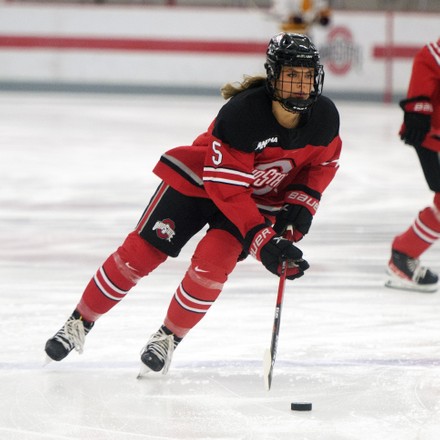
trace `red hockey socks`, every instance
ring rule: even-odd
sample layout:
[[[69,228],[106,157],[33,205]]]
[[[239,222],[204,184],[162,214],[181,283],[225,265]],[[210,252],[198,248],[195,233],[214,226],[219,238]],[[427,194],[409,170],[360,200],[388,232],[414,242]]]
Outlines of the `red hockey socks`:
[[[410,228],[409,228],[403,233],[397,236],[393,241],[392,248],[413,258],[417,258],[431,246],[434,242],[440,238],[440,220],[437,209],[429,207],[421,211]]]
[[[90,281],[85,290],[77,307],[77,309],[85,320],[93,322],[121,301],[132,287],[136,285],[141,278],[147,275],[159,265],[166,260],[167,256],[152,246],[138,235],[135,231],[128,235],[126,239],[116,252],[109,256]]]
[[[243,247],[232,235],[224,231],[215,229],[209,231],[199,243],[192,258],[191,264],[176,292],[169,306],[166,318],[164,322],[165,326],[181,339],[202,319],[221,292],[224,284],[237,263],[237,259]]]

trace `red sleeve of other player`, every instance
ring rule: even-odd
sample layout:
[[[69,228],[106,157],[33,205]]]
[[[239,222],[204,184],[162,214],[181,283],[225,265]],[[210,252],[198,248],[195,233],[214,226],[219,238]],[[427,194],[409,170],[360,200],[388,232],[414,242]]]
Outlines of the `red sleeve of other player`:
[[[435,151],[440,151],[440,39],[435,43],[430,43],[422,48],[414,58],[411,76],[407,94],[407,98],[412,98],[420,96],[425,96],[429,98],[433,108],[433,112],[431,116],[431,130],[426,137],[422,145]],[[403,124],[400,131],[401,133],[404,127]]]
[[[427,45],[422,48],[414,58],[412,73],[408,89],[407,98],[411,98],[421,96],[429,97],[432,101],[435,95],[438,100],[440,73],[440,51],[438,43],[437,45]]]

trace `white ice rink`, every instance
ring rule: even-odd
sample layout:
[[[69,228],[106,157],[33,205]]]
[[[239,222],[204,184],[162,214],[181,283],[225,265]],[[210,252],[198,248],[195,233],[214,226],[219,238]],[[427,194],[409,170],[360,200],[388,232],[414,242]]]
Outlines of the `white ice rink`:
[[[383,288],[385,266],[393,236],[407,228],[419,210],[430,203],[431,198],[414,151],[399,141],[397,134],[402,115],[397,105],[337,102],[342,118],[341,133],[344,143],[340,171],[325,195],[310,234],[299,244],[312,267],[302,279],[288,283],[282,317],[279,347],[271,392],[264,390],[262,375],[262,356],[270,341],[278,280],[250,257],[238,266],[216,304],[177,349],[168,375],[149,376],[137,381],[140,349],[161,323],[170,299],[187,266],[196,241],[192,241],[177,259],[171,259],[138,285],[125,300],[99,321],[88,338],[83,355],[73,353],[62,362],[44,366],[44,345],[72,311],[90,277],[136,223],[159,180],[150,172],[162,152],[174,146],[189,144],[207,126],[223,102],[220,98],[194,97],[147,97],[2,93],[0,99],[0,438],[7,440],[74,439],[107,440],[436,440],[440,439],[440,293],[424,294]],[[440,248],[435,246],[425,254],[423,262],[438,271]],[[312,401],[312,412],[291,412],[291,401]]]

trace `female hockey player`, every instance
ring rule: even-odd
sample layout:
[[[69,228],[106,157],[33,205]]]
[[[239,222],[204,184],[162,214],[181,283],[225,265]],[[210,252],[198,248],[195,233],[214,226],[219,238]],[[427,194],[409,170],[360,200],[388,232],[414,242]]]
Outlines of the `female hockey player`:
[[[412,224],[406,231],[395,237],[392,243],[391,257],[388,266],[388,278],[385,285],[389,287],[426,292],[433,292],[437,290],[438,282],[438,275],[420,264],[419,257],[435,242],[440,238],[440,90],[440,40],[425,45],[415,56],[406,99],[401,101],[400,105],[404,112],[404,121],[399,133],[402,140],[415,148],[428,186],[434,192],[433,205],[426,207],[420,211]]]
[[[273,37],[268,45],[265,77],[248,77],[239,85],[227,84],[221,91],[227,100],[206,132],[198,136],[192,145],[175,148],[162,155],[154,171],[162,180],[135,228],[116,251],[107,258],[86,287],[76,308],[63,327],[46,343],[45,350],[50,359],[60,361],[74,349],[82,353],[85,338],[97,319],[117,304],[142,277],[146,276],[169,257],[177,257],[187,241],[208,224],[208,230],[197,246],[188,269],[172,298],[162,326],[151,337],[141,354],[141,360],[149,370],[167,372],[173,351],[182,338],[202,319],[221,292],[224,284],[239,260],[250,254],[274,274],[279,274],[280,260],[288,261],[287,279],[301,277],[309,266],[300,250],[282,235],[288,225],[294,226],[293,240],[297,242],[308,232],[323,192],[336,174],[341,146],[338,111],[329,99],[321,95],[324,75],[318,52],[308,37],[298,34],[281,33]]]

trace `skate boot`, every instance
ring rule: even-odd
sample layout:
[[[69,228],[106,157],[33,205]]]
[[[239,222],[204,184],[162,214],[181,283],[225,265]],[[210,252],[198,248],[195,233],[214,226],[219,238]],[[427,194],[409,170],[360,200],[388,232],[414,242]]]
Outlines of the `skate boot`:
[[[45,351],[49,358],[56,361],[60,361],[63,359],[74,349],[81,354],[83,352],[83,348],[86,336],[94,325],[94,322],[89,322],[84,320],[78,311],[75,310],[61,329],[50,339],[46,342]]]
[[[174,350],[182,339],[177,337],[169,330],[169,329],[162,325],[158,331],[152,335],[141,353],[141,360],[144,365],[138,377],[140,377],[150,370],[156,372],[162,371],[162,374],[166,374],[169,368]]]
[[[392,255],[388,265],[387,273],[389,277],[386,282],[385,286],[398,289],[409,290],[424,292],[435,292],[438,287],[438,275],[436,274],[426,267],[421,266],[419,259],[413,258],[395,250],[392,250]]]

